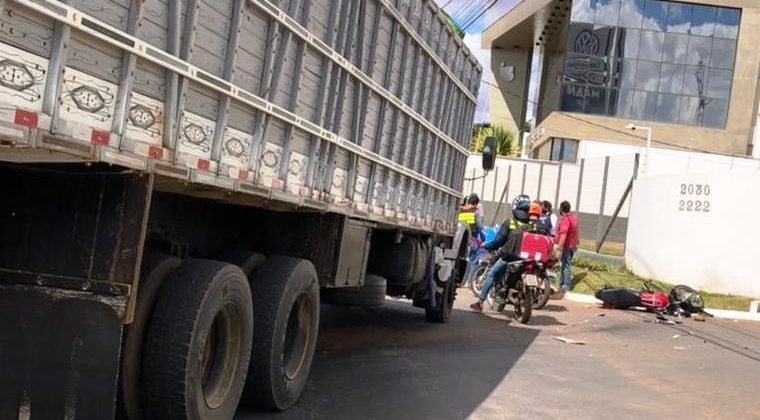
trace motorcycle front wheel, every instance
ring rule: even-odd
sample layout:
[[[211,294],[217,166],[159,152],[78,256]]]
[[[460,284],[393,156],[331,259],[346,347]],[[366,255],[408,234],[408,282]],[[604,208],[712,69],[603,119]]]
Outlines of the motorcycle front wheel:
[[[488,273],[488,264],[479,264],[472,274],[470,279],[470,283],[471,289],[476,296],[480,296],[481,291],[486,278]]]
[[[514,311],[513,318],[520,323],[525,324],[530,320],[532,314],[533,302],[533,292],[523,285],[521,280],[516,286],[516,290],[518,290],[517,299],[514,305]]]

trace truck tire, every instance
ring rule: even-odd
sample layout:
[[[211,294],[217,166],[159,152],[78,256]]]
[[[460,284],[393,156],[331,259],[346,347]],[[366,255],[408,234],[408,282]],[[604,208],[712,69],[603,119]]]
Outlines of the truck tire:
[[[141,394],[144,420],[230,420],[235,413],[243,388],[250,358],[253,322],[252,300],[248,281],[239,267],[223,262],[208,260],[186,260],[166,280],[153,310],[144,348]]]
[[[453,309],[453,305],[456,293],[456,284],[450,280],[444,283],[442,292],[436,294],[436,308],[426,308],[426,318],[429,322],[442,323],[447,323],[450,319]]]
[[[252,357],[242,401],[247,405],[253,404],[266,409],[284,410],[296,403],[306,385],[315,349],[319,324],[319,284],[315,268],[310,261],[286,256],[271,256],[258,270],[253,284],[254,310],[256,316]]]
[[[237,249],[235,250],[229,251],[222,254],[219,259],[239,266],[243,272],[250,280],[253,273],[263,264],[266,259],[266,257],[262,254],[245,250]]]
[[[164,280],[182,263],[181,259],[160,253],[148,253],[143,261],[137,299],[137,303],[133,322],[126,327],[126,336],[124,342],[121,374],[120,409],[123,409],[127,419],[132,420],[143,420],[139,391],[139,387],[144,343],[149,322],[154,305],[159,296]]]
[[[365,281],[363,286],[359,287],[328,288],[321,291],[321,302],[327,304],[370,307],[383,305],[385,299],[387,283],[386,279],[380,276],[370,274],[365,275]]]

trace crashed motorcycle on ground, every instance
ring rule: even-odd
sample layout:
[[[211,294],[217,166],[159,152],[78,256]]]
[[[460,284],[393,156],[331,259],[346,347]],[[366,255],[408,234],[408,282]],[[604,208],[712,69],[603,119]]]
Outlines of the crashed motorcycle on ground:
[[[645,280],[641,289],[614,287],[607,285],[595,291],[595,297],[601,301],[604,308],[617,309],[626,309],[634,307],[639,307],[656,314],[660,317],[666,315],[680,317],[690,317],[695,314],[713,316],[705,310],[704,301],[699,292],[687,285],[676,285],[668,293],[651,280]]]

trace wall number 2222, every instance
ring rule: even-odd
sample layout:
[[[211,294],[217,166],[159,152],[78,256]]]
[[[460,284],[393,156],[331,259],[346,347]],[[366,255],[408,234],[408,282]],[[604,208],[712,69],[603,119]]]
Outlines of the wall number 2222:
[[[679,211],[692,212],[710,212],[710,202],[705,200],[679,200]]]

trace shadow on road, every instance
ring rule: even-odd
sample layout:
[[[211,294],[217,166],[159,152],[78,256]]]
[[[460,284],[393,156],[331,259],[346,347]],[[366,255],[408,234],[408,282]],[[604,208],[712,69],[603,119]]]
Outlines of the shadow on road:
[[[554,317],[545,315],[539,315],[534,312],[534,314],[530,320],[529,325],[542,326],[562,326],[567,324],[561,322]]]
[[[541,311],[552,312],[567,312],[567,308],[565,306],[556,304],[549,304],[542,308]]]
[[[494,390],[540,332],[467,311],[455,310],[449,324],[433,324],[426,322],[420,309],[411,307],[410,303],[388,301],[383,307],[369,309],[323,305],[319,340],[308,386],[297,406],[283,413],[240,410],[236,420],[263,419],[445,419],[449,420],[466,419]]]

